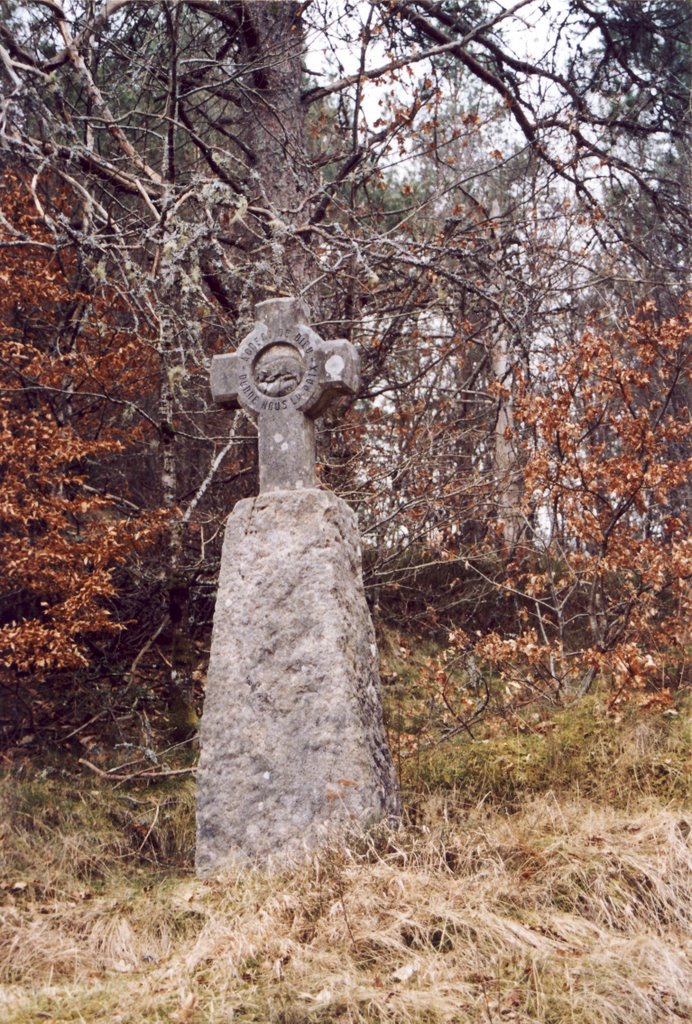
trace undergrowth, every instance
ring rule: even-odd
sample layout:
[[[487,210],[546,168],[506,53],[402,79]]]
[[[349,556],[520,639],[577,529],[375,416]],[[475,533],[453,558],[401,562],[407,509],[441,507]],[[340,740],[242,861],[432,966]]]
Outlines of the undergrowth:
[[[453,790],[459,798],[472,805],[487,800],[508,809],[528,796],[555,792],[568,792],[623,807],[644,796],[657,796],[666,801],[687,801],[692,795],[692,722],[687,704],[663,714],[642,714],[632,710],[611,714],[596,696],[556,712],[513,717],[503,729],[484,730],[481,724],[473,738],[463,733],[448,741],[425,745],[401,762],[402,785],[416,791],[427,788]]]

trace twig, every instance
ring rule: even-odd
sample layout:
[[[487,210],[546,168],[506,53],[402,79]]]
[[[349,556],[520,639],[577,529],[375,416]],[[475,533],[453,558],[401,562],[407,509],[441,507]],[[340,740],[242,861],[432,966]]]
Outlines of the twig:
[[[85,759],[79,758],[78,763],[86,766],[97,774],[101,777],[106,778],[110,777],[107,772],[104,771]]]
[[[342,891],[339,895],[339,900],[342,910],[344,919],[351,942],[353,948],[356,949],[356,943],[352,929],[344,900]]]
[[[61,737],[60,742],[64,742],[72,737],[82,731],[98,719],[104,716],[107,712],[103,709],[86,722],[74,729],[65,736]]]
[[[211,483],[217,470],[236,440],[235,433],[235,429],[233,429],[229,440],[226,445],[216,456],[213,460],[205,478],[197,490],[192,500],[185,511],[182,517],[182,522],[186,523],[190,520],[192,513],[196,507]]]
[[[186,768],[151,772],[144,771],[128,776],[131,778],[161,778],[174,776],[191,773],[195,774],[197,770],[197,766],[191,766]],[[125,779],[120,780],[125,782]]]
[[[158,771],[150,771],[144,770],[140,772],[132,773],[125,775],[118,775],[107,772],[85,759],[79,758],[78,763],[87,767],[101,777],[111,780],[117,780],[118,784],[135,779],[149,779],[162,778],[197,772],[196,766],[191,766],[187,768]]]
[[[161,806],[160,801],[157,801],[156,806],[155,814],[151,824],[139,847],[137,853],[141,852],[156,825],[158,818]]]
[[[152,635],[145,643],[134,659],[130,667],[127,678],[127,684],[128,688],[133,683],[136,670],[141,659],[156,641],[168,623],[169,619],[168,613],[166,614]]]

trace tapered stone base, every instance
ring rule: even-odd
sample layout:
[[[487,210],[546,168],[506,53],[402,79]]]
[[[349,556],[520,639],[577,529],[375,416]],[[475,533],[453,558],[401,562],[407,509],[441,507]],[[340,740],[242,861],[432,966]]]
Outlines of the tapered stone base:
[[[383,728],[374,633],[363,590],[357,517],[341,499],[319,489],[271,492],[239,503],[228,520],[223,550],[201,735],[201,755],[197,778],[197,872],[206,876],[243,863],[280,863],[303,857],[307,851],[348,832],[397,815],[400,808],[396,779]]]

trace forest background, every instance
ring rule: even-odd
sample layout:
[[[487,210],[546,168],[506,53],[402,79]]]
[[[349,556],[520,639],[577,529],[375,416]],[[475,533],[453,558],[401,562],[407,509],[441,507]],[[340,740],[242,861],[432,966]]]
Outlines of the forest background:
[[[692,1017],[689,639],[690,45],[692,6],[685,0],[374,0],[367,2],[0,0],[0,570],[0,1017],[9,1024],[89,1021],[93,1024],[499,1024],[667,1024]],[[192,880],[196,745],[224,520],[237,500],[257,493],[255,424],[212,407],[208,386],[210,357],[234,348],[251,327],[256,301],[300,294],[324,338],[348,337],[361,352],[361,393],[318,422],[319,477],[359,514],[366,586],[378,633],[387,728],[405,796],[404,821],[281,873],[241,872],[218,883]]]
[[[510,714],[532,702],[568,702],[598,686],[614,707],[624,701],[666,709],[686,674],[688,439],[690,5],[669,0],[497,4],[488,2],[260,3],[5,3],[0,33],[2,176],[0,180],[3,593],[0,602],[2,736],[11,747],[28,735],[64,735],[93,717],[89,735],[149,745],[149,729],[193,729],[206,664],[223,519],[238,499],[257,492],[254,427],[241,412],[232,419],[210,406],[207,371],[212,354],[234,348],[252,323],[254,303],[275,295],[302,295],[324,337],[347,337],[360,349],[364,380],[356,402],[319,424],[321,484],[344,496],[358,512],[363,531],[367,590],[380,629],[430,639],[432,653],[404,683],[394,671],[384,677],[399,705],[397,746],[404,752],[469,729],[489,710]],[[409,641],[394,640],[405,659]]]

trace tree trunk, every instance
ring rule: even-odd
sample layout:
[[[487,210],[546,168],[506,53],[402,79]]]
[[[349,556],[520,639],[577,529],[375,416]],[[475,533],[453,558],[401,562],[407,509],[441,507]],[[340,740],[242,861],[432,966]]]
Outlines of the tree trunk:
[[[242,25],[242,56],[248,68],[247,86],[240,95],[243,111],[242,138],[251,155],[249,204],[265,209],[263,228],[267,241],[267,259],[270,265],[274,291],[278,295],[301,295],[310,282],[311,262],[306,233],[295,230],[308,223],[314,182],[310,168],[306,144],[305,109],[301,96],[304,39],[301,12],[303,4],[295,2],[264,2],[254,0],[244,5]]]
[[[521,480],[514,440],[514,416],[512,386],[512,371],[510,361],[507,329],[500,325],[492,348],[491,359],[494,382],[500,389],[494,435],[494,463],[497,498],[497,513],[505,545],[510,552],[514,549],[521,530],[520,505],[522,493]]]

